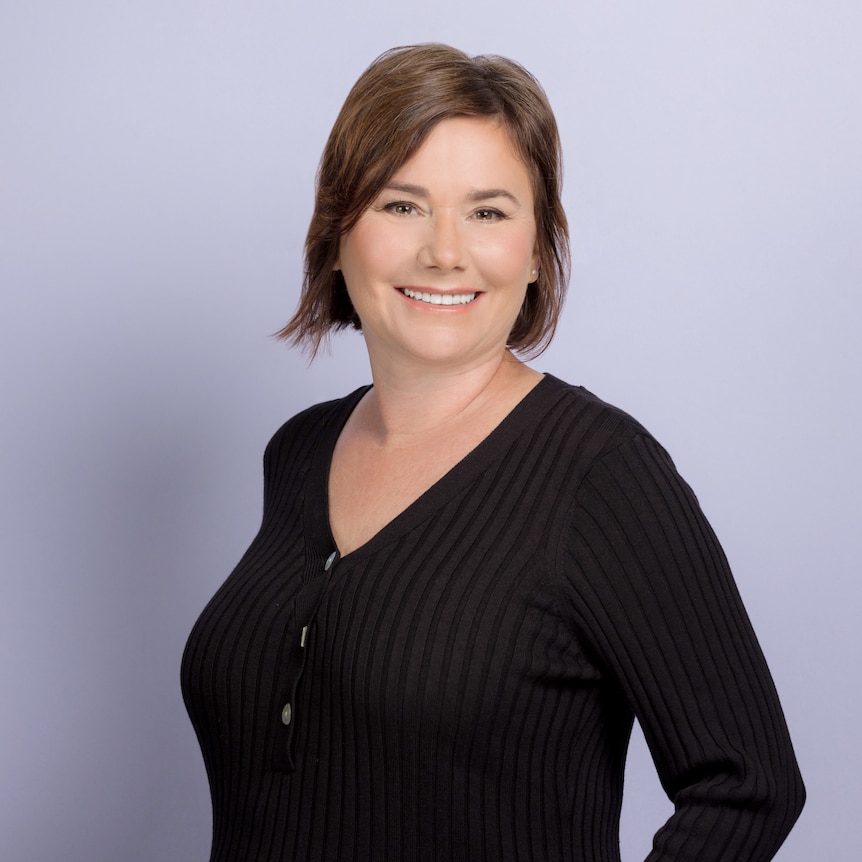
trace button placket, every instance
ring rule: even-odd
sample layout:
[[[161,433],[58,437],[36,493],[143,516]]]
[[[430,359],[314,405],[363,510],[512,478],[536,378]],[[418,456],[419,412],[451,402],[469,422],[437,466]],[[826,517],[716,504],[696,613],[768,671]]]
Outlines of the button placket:
[[[287,700],[282,707],[280,715],[280,723],[287,736],[280,748],[281,754],[276,753],[274,768],[289,772],[295,771],[295,734],[297,693],[305,668],[309,635],[317,613],[327,589],[329,578],[327,577],[324,581],[310,614],[308,616],[308,622],[302,626],[298,644],[300,652],[299,665]],[[338,551],[334,550],[327,558],[323,566],[323,571],[327,576],[331,575],[334,566],[338,558]]]

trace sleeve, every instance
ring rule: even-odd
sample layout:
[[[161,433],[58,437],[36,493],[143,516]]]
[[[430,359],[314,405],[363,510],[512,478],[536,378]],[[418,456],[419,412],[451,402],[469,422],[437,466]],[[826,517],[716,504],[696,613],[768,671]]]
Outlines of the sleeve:
[[[657,833],[647,862],[731,860],[738,862],[772,859],[801,811],[805,794],[776,690],[721,549],[694,496],[662,448],[649,436],[637,436],[598,460],[580,486],[562,563],[577,630],[588,639],[604,669],[618,682],[641,725],[664,789],[675,806],[675,812]]]

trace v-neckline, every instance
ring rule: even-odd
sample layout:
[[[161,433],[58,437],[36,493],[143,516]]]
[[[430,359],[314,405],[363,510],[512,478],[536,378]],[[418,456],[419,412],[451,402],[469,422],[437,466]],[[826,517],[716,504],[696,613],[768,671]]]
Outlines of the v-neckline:
[[[364,395],[371,389],[370,385],[363,386],[339,401],[333,402],[333,411],[325,414],[321,437],[311,464],[307,480],[304,507],[304,519],[307,542],[316,555],[325,558],[334,551],[345,562],[353,562],[364,558],[420,524],[484,471],[527,427],[535,423],[537,411],[550,401],[548,397],[563,383],[551,375],[546,375],[521,399],[493,430],[440,478],[362,544],[342,556],[333,535],[329,509],[329,476],[336,443],[348,419]]]

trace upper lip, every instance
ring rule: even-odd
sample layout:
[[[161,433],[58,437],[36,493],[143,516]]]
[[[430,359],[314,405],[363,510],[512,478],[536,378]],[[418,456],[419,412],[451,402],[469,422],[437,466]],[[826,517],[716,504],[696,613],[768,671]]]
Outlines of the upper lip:
[[[446,295],[460,295],[470,293],[478,293],[481,291],[471,288],[442,289],[424,286],[401,285],[396,288],[399,290],[410,290],[415,292],[424,293]]]

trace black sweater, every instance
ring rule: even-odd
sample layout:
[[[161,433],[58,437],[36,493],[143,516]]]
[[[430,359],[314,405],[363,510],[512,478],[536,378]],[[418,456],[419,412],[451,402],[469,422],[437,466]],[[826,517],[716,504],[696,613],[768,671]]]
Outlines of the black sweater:
[[[211,787],[214,821],[212,861],[273,862],[284,860],[505,860],[509,862],[602,862],[619,859],[619,823],[625,754],[634,716],[640,722],[675,812],[657,833],[649,860],[770,860],[801,810],[804,792],[774,686],[719,546],[692,493],[662,448],[637,422],[583,390],[546,376],[483,443],[365,545],[339,559],[327,522],[327,474],[335,439],[364,391],[305,411],[280,428],[266,449],[264,521],[249,550],[203,612],[189,639],[181,668],[184,697],[202,749]]]

